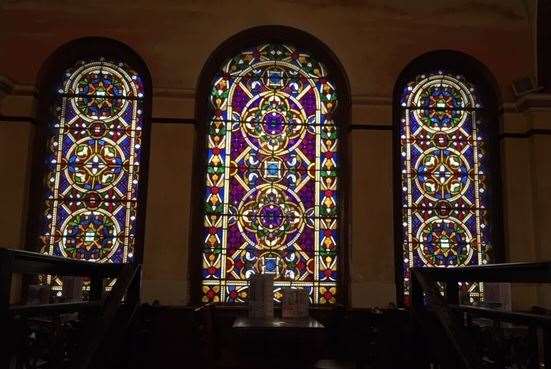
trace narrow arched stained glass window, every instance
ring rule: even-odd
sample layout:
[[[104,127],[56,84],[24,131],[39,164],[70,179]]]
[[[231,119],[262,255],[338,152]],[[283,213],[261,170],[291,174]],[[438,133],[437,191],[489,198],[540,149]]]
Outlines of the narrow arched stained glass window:
[[[434,74],[420,75],[405,87],[401,99],[401,122],[400,131],[401,159],[401,179],[403,270],[403,286],[406,303],[409,296],[409,268],[416,266],[446,267],[486,264],[492,241],[490,236],[487,211],[488,203],[486,170],[488,166],[487,141],[483,128],[486,124],[481,117],[482,107],[475,87],[461,76],[439,72]],[[482,298],[483,284],[462,284],[461,290],[473,301]]]
[[[266,44],[244,51],[224,63],[213,81],[210,101],[212,113],[207,136],[208,158],[206,184],[202,263],[202,301],[242,302],[247,300],[247,281],[253,274],[266,273],[274,275],[274,300],[281,301],[282,287],[293,286],[305,288],[314,304],[335,303],[337,298],[338,198],[337,190],[339,158],[338,153],[338,128],[332,116],[337,104],[337,96],[330,72],[310,55],[291,46],[280,44]]]
[[[143,107],[144,91],[141,77],[125,64],[99,58],[94,60],[81,61],[66,71],[62,82],[58,88],[54,107],[54,118],[49,125],[46,182],[47,186],[42,233],[42,252],[46,254],[90,261],[110,263],[129,262],[133,259],[135,238],[143,120]],[[61,281],[53,276],[53,288],[59,288]]]

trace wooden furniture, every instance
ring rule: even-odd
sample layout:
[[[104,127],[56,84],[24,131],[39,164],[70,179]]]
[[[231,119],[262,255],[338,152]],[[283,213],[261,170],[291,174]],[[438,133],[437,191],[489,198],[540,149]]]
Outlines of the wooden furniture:
[[[522,365],[533,368],[543,365],[547,368],[551,368],[551,316],[507,311],[471,306],[460,305],[458,282],[539,283],[551,283],[551,262],[541,262],[539,263],[517,263],[447,268],[413,268],[411,282],[412,312],[423,328],[422,333],[432,346],[430,352],[434,353],[435,358],[443,367],[450,368],[464,369],[488,368],[488,361],[493,363],[492,368],[502,368],[510,365],[505,361],[512,359],[525,361]],[[496,330],[485,335],[493,339],[504,332],[500,327],[502,322],[525,326],[530,333],[528,337],[514,342],[511,348],[516,349],[522,344],[531,345],[531,353],[520,353],[518,358],[510,358],[511,350],[506,348],[503,338],[489,351],[481,352],[481,344],[475,333],[479,331],[472,324],[473,318],[482,317],[493,320]],[[442,297],[440,286],[444,286],[445,293]]]
[[[357,367],[356,363],[349,361],[344,361],[329,359],[321,359],[323,360],[318,360],[313,366],[314,369],[356,369]]]
[[[304,319],[284,319],[280,318],[266,319],[250,319],[246,317],[237,317],[231,327],[235,337],[233,350],[240,357],[249,360],[251,367],[266,367],[286,369],[291,368],[311,368],[316,361],[320,359],[321,353],[326,349],[327,333],[323,324],[311,317]]]
[[[247,317],[237,317],[232,327],[237,330],[247,331],[256,330],[260,330],[264,331],[269,330],[310,330],[323,329],[324,325],[312,317],[308,317],[304,319],[284,319],[280,318],[266,319],[251,319]]]
[[[47,351],[49,367],[69,367],[73,369],[103,368],[116,353],[114,348],[119,346],[139,307],[140,275],[141,265],[133,264],[102,264],[46,255],[25,251],[0,248],[0,326],[7,327],[7,333],[28,328],[28,321],[38,322],[37,317],[49,324],[49,319],[53,322],[56,332],[63,325],[56,323],[61,313],[77,312],[79,316],[86,315],[86,319],[82,320],[83,327],[74,338],[77,342],[75,349],[70,352],[63,349],[65,342],[54,342],[64,336],[55,332],[52,341],[52,349]],[[61,276],[81,276],[90,278],[90,286],[89,301],[82,302],[26,306],[10,305],[12,275],[16,273],[27,274],[49,274]],[[9,341],[11,345],[6,347],[7,355],[1,355],[0,367],[8,367],[10,360],[21,352],[20,342]],[[116,278],[116,282],[110,291],[104,295],[103,280],[107,278]],[[57,347],[61,348],[59,353],[52,351]]]

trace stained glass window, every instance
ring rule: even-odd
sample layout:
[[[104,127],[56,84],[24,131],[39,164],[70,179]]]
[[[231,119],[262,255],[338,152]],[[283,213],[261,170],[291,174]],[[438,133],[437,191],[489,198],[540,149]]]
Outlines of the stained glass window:
[[[213,80],[210,101],[212,110],[207,135],[208,159],[204,200],[204,224],[202,258],[202,301],[242,302],[247,300],[247,281],[253,274],[265,273],[274,275],[274,300],[281,301],[283,287],[289,286],[303,288],[307,291],[311,302],[316,304],[335,303],[337,295],[338,203],[337,185],[339,160],[338,145],[338,127],[332,115],[337,105],[337,96],[330,73],[324,65],[305,52],[285,44],[265,44],[244,51],[226,61]]]
[[[406,85],[401,96],[401,118],[400,133],[401,155],[401,181],[403,268],[403,290],[407,303],[409,295],[409,269],[415,266],[448,267],[485,264],[488,260],[488,252],[491,246],[487,213],[488,199],[486,167],[488,167],[487,138],[484,133],[485,122],[481,115],[482,107],[475,86],[461,76],[440,72],[420,76]],[[472,300],[478,300],[482,295],[483,284],[462,284],[461,291]]]
[[[102,59],[81,61],[66,71],[62,83],[58,86],[54,108],[54,118],[48,126],[48,145],[45,204],[42,229],[42,252],[46,254],[105,263],[120,263],[132,261],[135,239],[143,121],[143,86],[141,77],[126,64]],[[59,288],[61,281],[55,277],[52,283],[54,289]]]

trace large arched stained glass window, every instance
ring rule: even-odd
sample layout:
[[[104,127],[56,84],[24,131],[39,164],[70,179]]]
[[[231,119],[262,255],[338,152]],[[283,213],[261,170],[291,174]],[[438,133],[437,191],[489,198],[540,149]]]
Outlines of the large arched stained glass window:
[[[304,51],[285,44],[268,43],[244,51],[227,60],[221,67],[212,83],[210,103],[212,109],[207,136],[208,157],[204,206],[204,222],[202,264],[202,301],[241,302],[247,300],[247,281],[253,274],[264,273],[273,274],[275,282],[274,298],[278,302],[282,296],[282,287],[291,286],[307,289],[311,302],[318,304],[335,303],[337,295],[338,201],[337,185],[339,161],[338,148],[338,130],[332,114],[337,106],[337,94],[330,74],[323,64]]]
[[[142,131],[144,124],[144,92],[142,77],[125,64],[117,61],[98,58],[81,61],[65,71],[63,80],[57,88],[52,117],[48,129],[48,139],[45,205],[41,230],[42,252],[46,254],[105,263],[120,263],[132,261],[134,256],[140,164],[142,153]],[[54,288],[59,288],[61,281],[54,277],[52,284]]]
[[[488,201],[488,144],[484,129],[487,124],[481,116],[482,107],[476,86],[461,76],[440,71],[434,74],[420,75],[404,87],[400,103],[400,149],[402,224],[403,290],[407,302],[409,294],[409,269],[415,266],[447,267],[485,264],[488,260],[488,255],[492,242],[489,232]],[[479,299],[483,293],[481,284],[462,284],[462,291],[473,300]]]

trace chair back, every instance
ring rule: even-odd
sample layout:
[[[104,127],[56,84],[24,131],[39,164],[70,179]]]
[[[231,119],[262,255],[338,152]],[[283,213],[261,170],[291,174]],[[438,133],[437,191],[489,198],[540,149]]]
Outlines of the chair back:
[[[214,368],[218,353],[216,349],[217,345],[217,340],[214,322],[215,306],[212,302],[199,307],[194,310],[194,314],[193,321],[196,340],[198,346],[197,351],[206,368]]]

